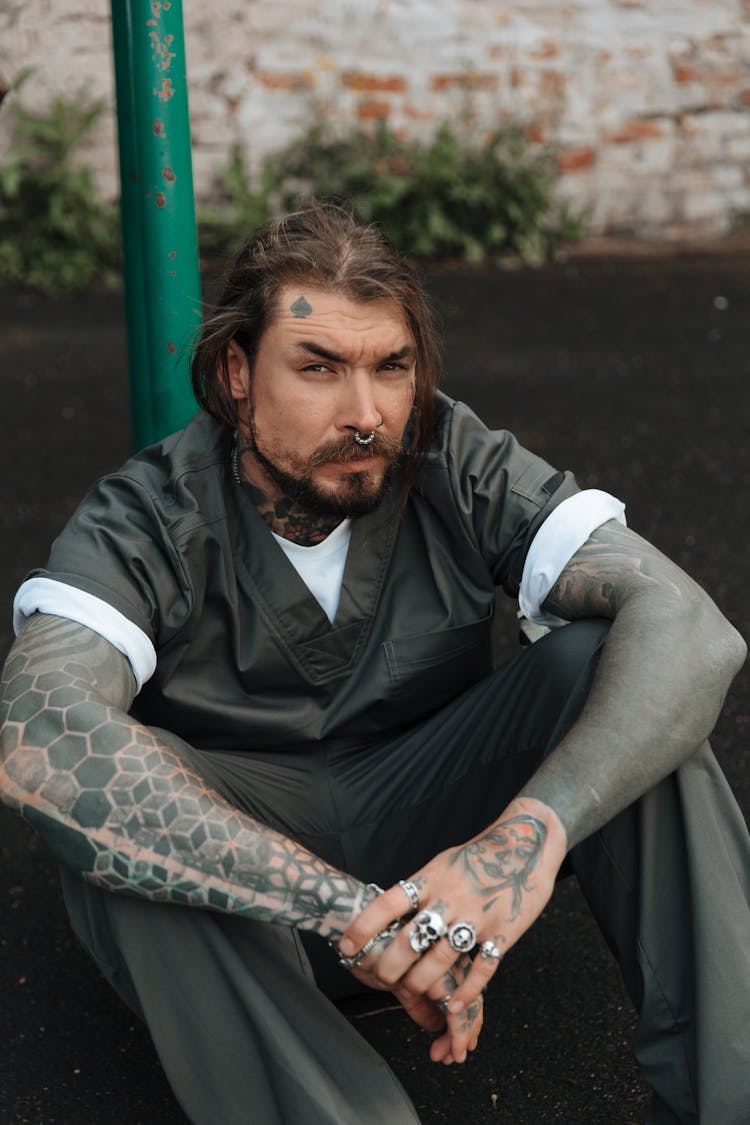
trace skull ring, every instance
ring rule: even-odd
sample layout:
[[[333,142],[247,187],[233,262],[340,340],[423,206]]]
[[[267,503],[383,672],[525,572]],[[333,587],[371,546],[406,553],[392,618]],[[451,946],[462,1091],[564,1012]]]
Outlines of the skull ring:
[[[423,953],[442,936],[446,933],[447,928],[441,914],[433,910],[423,910],[415,918],[409,932],[409,941],[412,949],[419,954]]]
[[[453,924],[448,931],[447,938],[449,943],[454,950],[460,953],[468,952],[473,949],[476,944],[476,932],[474,927],[470,922],[460,921]]]

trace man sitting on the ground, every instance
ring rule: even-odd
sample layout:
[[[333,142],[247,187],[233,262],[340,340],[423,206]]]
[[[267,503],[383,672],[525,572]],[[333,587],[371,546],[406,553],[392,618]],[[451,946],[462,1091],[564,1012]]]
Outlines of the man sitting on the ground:
[[[19,635],[4,670],[1,788],[59,857],[72,926],[120,995],[144,1017],[177,1097],[197,1125],[414,1122],[417,1115],[395,1078],[314,983],[308,951],[326,988],[335,954],[360,981],[393,991],[418,1023],[437,1033],[429,1050],[434,1061],[461,1063],[481,1035],[483,987],[548,902],[566,856],[613,951],[639,1014],[635,1051],[653,1092],[648,1124],[747,1125],[750,1115],[748,836],[706,741],[746,647],[703,590],[624,524],[622,503],[603,492],[587,490],[438,392],[438,346],[428,304],[414,272],[381,237],[334,207],[315,207],[271,225],[239,252],[196,347],[192,378],[203,411],[183,431],[144,451],[95,485],[52,548],[47,567],[30,575],[15,598]],[[553,630],[502,669],[491,670],[490,635],[495,587],[519,598],[524,614]]]

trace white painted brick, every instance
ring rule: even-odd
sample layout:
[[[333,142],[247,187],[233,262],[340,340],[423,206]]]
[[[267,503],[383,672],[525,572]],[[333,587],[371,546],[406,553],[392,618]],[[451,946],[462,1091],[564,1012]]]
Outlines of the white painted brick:
[[[750,166],[750,136],[728,140],[724,147],[724,151],[726,158],[741,167],[746,167]]]
[[[729,194],[734,189],[744,187],[745,177],[743,169],[737,166],[725,165],[714,165],[711,169],[711,177],[713,182],[716,187],[723,190]]]
[[[460,120],[468,101],[460,82],[434,90],[435,76],[477,74],[495,81],[494,89],[479,88],[468,96],[477,130],[491,129],[508,120],[530,123],[569,150],[593,148],[596,165],[564,175],[560,191],[593,206],[593,227],[675,232],[690,225],[722,224],[745,184],[750,155],[750,107],[742,107],[742,94],[750,88],[750,16],[738,0],[508,0],[497,4],[474,0],[331,0],[317,6],[307,0],[216,0],[185,5],[196,189],[203,194],[234,141],[242,142],[252,169],[320,115],[344,129],[357,121],[363,101],[388,102],[391,125],[425,139],[442,119]],[[113,102],[108,0],[37,0],[0,9],[0,72],[10,78],[28,64],[36,69],[23,94],[24,103],[42,109],[56,92],[71,97],[81,90]],[[111,194],[115,181],[114,130],[111,110],[79,157],[93,165],[101,188]],[[664,136],[615,145],[606,138],[629,122],[657,116],[669,125]],[[356,91],[342,84],[347,71],[404,78],[407,92]],[[9,114],[0,114],[0,154],[7,148]],[[699,174],[714,169],[708,184]]]

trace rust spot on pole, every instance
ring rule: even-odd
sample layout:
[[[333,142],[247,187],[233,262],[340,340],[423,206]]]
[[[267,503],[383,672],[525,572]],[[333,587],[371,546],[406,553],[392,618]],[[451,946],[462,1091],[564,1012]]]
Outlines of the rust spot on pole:
[[[173,250],[168,253],[168,257],[173,260],[176,259],[177,254],[176,250]]]
[[[174,342],[170,341],[167,344],[167,349],[170,354],[174,354],[176,351],[176,346]]]
[[[153,132],[155,136],[162,136],[164,133],[164,128],[163,123],[160,118],[156,118],[153,122]]]
[[[163,208],[166,204],[166,195],[162,192],[157,192],[155,195],[155,203],[158,208]]]
[[[175,93],[175,91],[172,86],[171,79],[166,78],[162,80],[161,89],[153,91],[154,95],[164,101],[167,101],[173,97]]]
[[[176,177],[173,170],[170,166],[165,166],[162,170],[162,175],[165,180],[169,183],[173,183],[175,181]]]

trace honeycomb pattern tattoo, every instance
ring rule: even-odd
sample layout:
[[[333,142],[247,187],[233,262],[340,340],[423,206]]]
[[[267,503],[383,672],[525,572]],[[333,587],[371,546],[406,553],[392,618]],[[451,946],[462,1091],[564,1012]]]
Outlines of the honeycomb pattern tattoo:
[[[362,906],[365,889],[357,880],[333,868],[300,845],[228,804],[169,746],[125,713],[134,692],[128,663],[97,634],[65,619],[39,615],[30,620],[14,647],[4,669],[0,693],[2,762],[0,774],[6,801],[16,807],[63,862],[89,880],[112,891],[134,893],[155,900],[244,914],[259,920],[294,925],[336,939]]]

